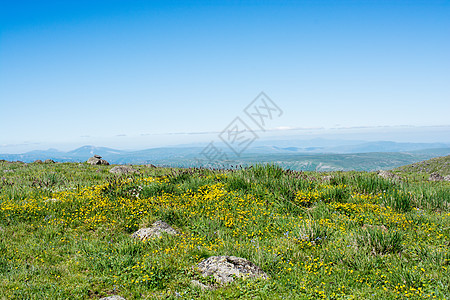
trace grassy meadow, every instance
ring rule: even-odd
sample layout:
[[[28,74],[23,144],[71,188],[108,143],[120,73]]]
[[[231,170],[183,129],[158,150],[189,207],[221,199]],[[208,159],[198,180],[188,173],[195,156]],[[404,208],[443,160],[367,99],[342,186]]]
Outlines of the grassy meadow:
[[[409,172],[402,181],[381,178],[376,173],[360,172],[338,172],[326,173],[286,171],[274,165],[257,165],[246,169],[224,170],[153,168],[134,166],[140,173],[120,176],[109,173],[111,166],[93,166],[75,163],[31,164],[0,162],[0,299],[86,299],[117,295],[130,299],[450,299],[450,182],[430,182]],[[216,255],[232,255],[245,258],[260,266],[268,275],[270,279],[238,280],[221,287],[211,278],[203,278],[195,267],[201,260]],[[141,241],[130,237],[137,229],[150,226],[155,220],[164,220],[182,234]],[[214,287],[210,290],[203,290],[190,284],[193,279]]]

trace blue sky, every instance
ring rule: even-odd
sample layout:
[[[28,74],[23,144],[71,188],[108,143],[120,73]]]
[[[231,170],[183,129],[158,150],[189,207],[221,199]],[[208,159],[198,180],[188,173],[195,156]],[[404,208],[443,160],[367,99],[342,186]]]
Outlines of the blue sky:
[[[270,128],[315,128],[396,126],[407,125],[419,127],[449,125],[450,95],[450,1],[222,1],[138,1],[0,1],[0,153],[52,147],[61,148],[89,144],[130,149],[202,141],[207,135],[189,133],[218,132],[225,128],[263,90],[284,112],[281,117],[271,122]],[[449,142],[448,131],[439,129],[434,139]]]

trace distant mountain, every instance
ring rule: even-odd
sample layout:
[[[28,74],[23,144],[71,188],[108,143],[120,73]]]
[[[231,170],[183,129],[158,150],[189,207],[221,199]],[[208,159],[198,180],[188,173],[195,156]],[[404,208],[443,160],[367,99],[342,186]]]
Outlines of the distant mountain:
[[[446,148],[450,146],[450,145],[443,143],[399,143],[388,141],[380,141],[376,142],[370,142],[354,145],[343,146],[335,147],[331,147],[326,150],[335,153],[358,153],[381,152],[406,152],[427,149],[442,148]]]
[[[167,147],[147,149],[136,151],[126,151],[103,147],[85,146],[66,152],[59,151],[55,149],[33,151],[21,154],[0,154],[0,159],[12,161],[20,160],[26,162],[32,162],[38,159],[42,160],[49,159],[60,162],[84,162],[90,157],[96,154],[101,156],[112,164],[143,164],[150,163],[160,165],[186,167],[202,166],[210,167],[212,163],[216,166],[225,167],[263,163],[274,162],[286,168],[301,170],[329,171],[336,170],[367,170],[390,169],[438,156],[450,155],[450,148],[447,144],[437,143],[399,143],[383,141],[352,144],[348,141],[316,140],[292,142],[296,146],[288,146],[283,143],[273,145],[274,141],[265,141],[269,144],[260,143],[247,149],[239,157],[223,144],[218,143],[217,147],[228,156],[227,160],[219,162],[209,162],[203,154],[204,146]],[[314,147],[314,141],[319,145]]]
[[[91,157],[96,154],[102,156],[114,155],[118,155],[127,153],[126,151],[118,150],[110,148],[102,147],[88,146],[84,146],[68,152],[66,154],[70,156],[84,158],[88,157],[87,158]]]
[[[268,141],[260,142],[255,146],[249,149],[257,152],[266,151],[283,152],[283,151],[303,153],[339,153],[343,154],[348,153],[359,153],[382,152],[405,152],[443,148],[449,148],[450,144],[442,143],[400,143],[389,141],[363,142],[359,141],[340,141],[316,139],[315,140],[301,141],[292,141],[291,146],[285,146],[285,141]],[[315,141],[318,144],[314,144]]]

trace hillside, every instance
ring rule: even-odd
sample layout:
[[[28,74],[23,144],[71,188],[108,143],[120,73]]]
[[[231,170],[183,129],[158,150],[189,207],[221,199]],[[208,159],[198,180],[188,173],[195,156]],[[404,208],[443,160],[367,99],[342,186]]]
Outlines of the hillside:
[[[436,172],[442,176],[450,175],[450,155],[446,156],[438,157],[404,166],[399,167],[393,170],[406,173],[416,173],[429,175],[430,174]]]
[[[243,169],[223,170],[155,168],[144,166],[133,166],[130,174],[110,174],[111,166],[93,166],[82,163],[31,164],[0,162],[0,299],[90,299],[115,295],[130,299],[442,299],[450,298],[449,252],[450,220],[450,182],[404,181],[385,179],[374,173],[352,171],[323,173],[286,171],[275,165],[257,165]]]

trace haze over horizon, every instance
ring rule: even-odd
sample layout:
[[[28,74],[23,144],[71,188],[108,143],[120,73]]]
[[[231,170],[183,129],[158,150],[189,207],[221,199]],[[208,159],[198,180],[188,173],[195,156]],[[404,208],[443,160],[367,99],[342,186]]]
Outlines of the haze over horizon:
[[[450,80],[450,1],[289,1],[281,4],[277,1],[229,1],[220,4],[208,1],[63,1],[4,1],[0,6],[0,153],[18,153],[32,150],[54,148],[69,151],[85,144],[123,149],[142,149],[168,145],[205,143],[216,138],[236,116],[245,117],[244,109],[263,90],[283,111],[282,116],[273,119],[259,136],[263,139],[324,138],[375,140],[390,140],[402,142],[449,142]]]

